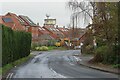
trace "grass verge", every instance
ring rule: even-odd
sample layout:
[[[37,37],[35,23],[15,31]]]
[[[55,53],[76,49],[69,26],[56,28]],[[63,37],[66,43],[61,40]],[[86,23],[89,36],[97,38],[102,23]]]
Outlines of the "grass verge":
[[[48,50],[53,50],[58,48],[55,46],[48,46]]]
[[[28,60],[33,56],[31,55],[28,56],[23,58],[22,58],[14,62],[8,64],[1,68],[0,69],[0,74],[4,75],[10,70],[16,66],[20,65],[21,64],[22,64]]]
[[[112,65],[113,68],[117,68],[120,69],[120,64],[116,64]]]
[[[48,46],[48,50],[66,50],[66,48],[64,47],[60,47],[52,46]]]

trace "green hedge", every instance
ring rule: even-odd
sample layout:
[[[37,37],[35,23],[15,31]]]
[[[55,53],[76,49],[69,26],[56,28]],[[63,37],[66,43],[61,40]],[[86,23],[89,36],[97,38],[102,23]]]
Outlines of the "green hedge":
[[[119,64],[120,60],[120,55],[116,52],[118,48],[116,48],[118,47],[114,45],[113,47],[112,45],[110,46],[105,45],[105,46],[98,47],[95,51],[97,58],[96,56],[96,61],[101,62],[105,64]]]
[[[14,31],[10,28],[3,25],[2,26],[2,66],[6,65],[7,64],[17,60],[24,57],[28,56],[30,54],[31,42],[31,34],[27,32],[21,31]]]

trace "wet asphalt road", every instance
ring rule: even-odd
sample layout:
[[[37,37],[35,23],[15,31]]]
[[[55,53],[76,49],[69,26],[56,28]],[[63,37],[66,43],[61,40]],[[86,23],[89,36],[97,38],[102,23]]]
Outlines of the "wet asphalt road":
[[[78,63],[77,65],[77,61],[83,61],[79,58],[72,55],[80,54],[79,50],[67,50],[65,51],[56,51],[42,52],[42,54],[39,54],[37,55],[31,60],[26,64],[22,65],[23,66],[18,67],[12,71],[12,73],[11,77],[14,78],[118,78],[118,75],[113,74],[109,73],[96,70],[92,69],[82,66],[81,67]]]

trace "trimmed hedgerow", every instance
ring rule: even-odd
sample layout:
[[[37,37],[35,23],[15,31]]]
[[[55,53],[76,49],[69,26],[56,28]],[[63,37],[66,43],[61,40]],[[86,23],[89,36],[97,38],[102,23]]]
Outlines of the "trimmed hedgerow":
[[[15,61],[21,58],[28,56],[30,54],[31,42],[31,33],[26,32],[22,31],[14,31],[10,28],[3,25],[2,26],[2,66],[3,66],[7,64]]]

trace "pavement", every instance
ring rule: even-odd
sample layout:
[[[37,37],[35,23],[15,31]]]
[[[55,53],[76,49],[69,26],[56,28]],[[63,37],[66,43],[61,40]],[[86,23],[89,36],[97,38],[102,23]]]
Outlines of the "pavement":
[[[120,75],[120,69],[113,68],[113,67],[109,65],[105,65],[101,63],[97,64],[89,63],[89,62],[93,57],[93,55],[81,55],[77,57],[81,57],[82,61],[79,61],[78,64],[80,64],[80,65],[88,67],[94,69],[102,71],[111,73],[118,74]]]
[[[78,62],[82,63],[83,62],[86,60],[88,60],[92,58],[92,56],[86,57],[87,58],[83,57],[78,57],[74,55],[80,55],[80,50],[69,50],[59,51],[55,50],[55,51],[38,52],[32,52],[33,55],[34,53],[34,58],[31,60],[30,60],[25,64],[18,67],[17,67],[10,72],[7,77],[8,78],[16,78],[14,79],[20,78],[72,78],[72,80],[76,78],[76,79],[79,78],[97,78],[97,79],[98,80],[98,78],[104,78],[105,78],[104,80],[106,80],[107,77],[108,78],[118,78],[118,75],[116,74],[111,73],[98,70],[83,66],[78,64]],[[107,80],[111,80],[113,79],[109,79]],[[69,80],[71,79],[67,79]]]

